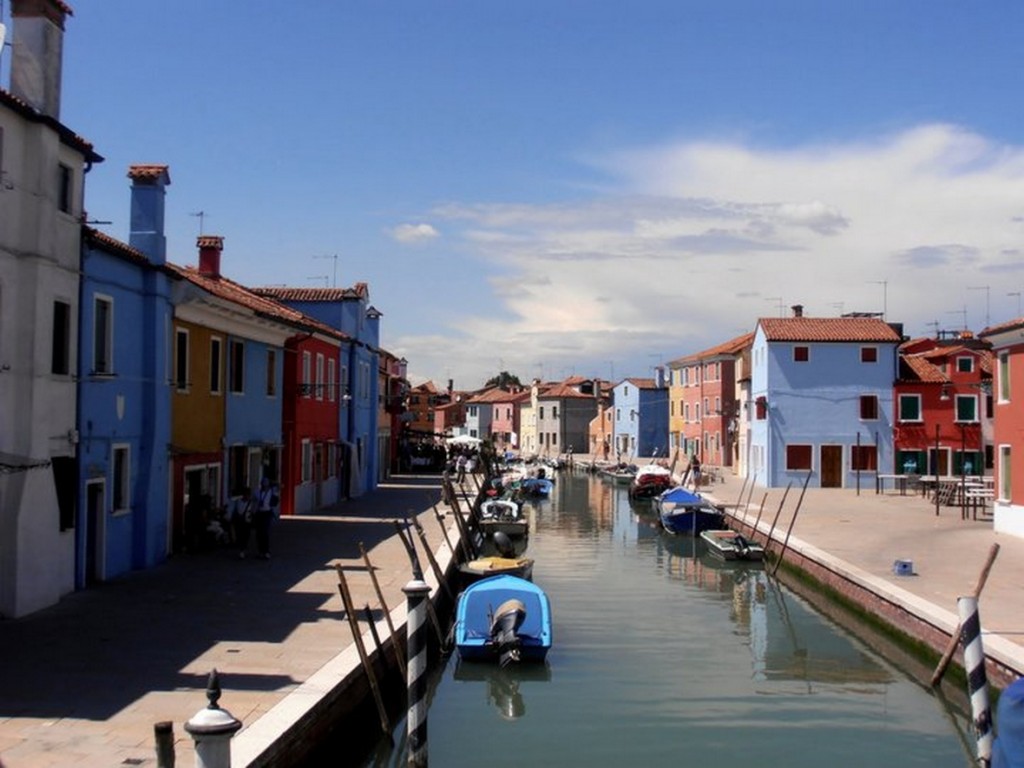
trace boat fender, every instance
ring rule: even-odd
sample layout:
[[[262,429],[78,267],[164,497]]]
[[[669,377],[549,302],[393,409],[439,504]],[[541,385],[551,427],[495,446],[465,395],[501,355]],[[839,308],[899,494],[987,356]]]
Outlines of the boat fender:
[[[508,535],[500,531],[494,533],[492,538],[495,548],[499,555],[506,558],[514,558],[516,553],[512,542]]]

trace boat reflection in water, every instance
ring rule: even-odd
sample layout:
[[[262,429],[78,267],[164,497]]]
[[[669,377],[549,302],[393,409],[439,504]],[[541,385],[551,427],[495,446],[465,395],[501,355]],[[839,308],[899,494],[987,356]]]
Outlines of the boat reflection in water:
[[[724,561],[710,552],[706,544],[698,538],[663,536],[659,543],[662,550],[661,564],[668,578],[681,580],[723,600],[738,635],[747,637],[752,663],[752,674],[755,681],[792,682],[808,693],[813,693],[817,684],[828,686],[839,681],[877,688],[879,695],[894,679],[891,669],[881,663],[851,636],[830,631],[824,618],[795,594],[784,589],[766,571],[762,561]]]
[[[526,665],[516,665],[502,668],[496,665],[463,662],[458,660],[452,676],[456,681],[475,684],[484,683],[485,699],[488,704],[492,704],[503,720],[514,720],[523,716],[526,711],[525,699],[520,686],[525,682],[546,682],[551,680],[551,668],[547,663]]]

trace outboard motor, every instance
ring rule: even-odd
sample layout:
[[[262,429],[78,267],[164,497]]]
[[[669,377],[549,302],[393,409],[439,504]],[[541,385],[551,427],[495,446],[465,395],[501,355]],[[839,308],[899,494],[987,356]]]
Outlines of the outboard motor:
[[[496,550],[499,555],[504,558],[515,558],[516,556],[514,545],[509,536],[503,532],[498,531],[493,534],[492,539]]]
[[[737,534],[734,538],[734,542],[740,555],[745,558],[749,556],[750,550],[750,544],[741,534]]]
[[[500,605],[493,615],[489,632],[491,642],[497,648],[500,667],[504,668],[512,663],[520,661],[520,640],[517,633],[526,617],[526,607],[522,602],[516,599],[510,599]]]

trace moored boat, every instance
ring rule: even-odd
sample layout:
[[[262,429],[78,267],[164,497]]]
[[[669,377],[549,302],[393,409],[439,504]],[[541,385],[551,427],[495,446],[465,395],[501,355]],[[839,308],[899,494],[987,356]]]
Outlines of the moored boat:
[[[765,555],[763,546],[734,531],[726,529],[709,529],[700,532],[700,537],[706,544],[710,553],[723,560],[761,561]]]
[[[538,586],[524,579],[506,574],[483,579],[472,584],[459,595],[456,608],[455,627],[455,644],[461,658],[466,661],[496,661],[502,666],[521,661],[543,661],[552,644],[552,632],[550,602],[545,592]]]
[[[511,499],[494,498],[483,501],[480,505],[478,517],[478,527],[485,537],[490,537],[499,532],[511,537],[518,537],[527,536],[529,529],[529,523],[527,517],[523,515],[521,504]]]
[[[630,485],[629,495],[633,498],[652,498],[662,493],[672,487],[672,475],[669,469],[658,464],[650,464],[639,467]]]
[[[500,555],[492,555],[479,557],[461,564],[458,568],[463,584],[469,584],[491,576],[500,575],[511,575],[527,580],[532,579],[534,560],[525,556],[509,557],[504,557]]]
[[[723,516],[721,511],[700,495],[679,486],[664,492],[656,498],[660,521],[666,531],[673,534],[698,536],[703,530],[723,528]]]

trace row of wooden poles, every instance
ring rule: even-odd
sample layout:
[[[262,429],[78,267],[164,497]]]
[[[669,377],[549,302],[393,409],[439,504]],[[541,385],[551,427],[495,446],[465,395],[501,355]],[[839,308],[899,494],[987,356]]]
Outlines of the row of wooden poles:
[[[357,651],[377,708],[382,734],[393,743],[392,728],[382,690],[371,658],[364,643],[360,622],[360,612],[354,604],[343,565],[335,564],[339,591]],[[455,485],[446,477],[443,487],[444,497],[451,510],[459,532],[458,540],[453,543],[445,523],[445,516],[434,503],[432,508],[453,561],[467,561],[476,557],[477,550],[472,533],[472,504],[467,515],[463,514],[460,495],[465,499],[467,494],[456,490]],[[413,530],[420,542],[432,572],[446,598],[454,604],[455,595],[418,519],[406,517],[403,521],[393,520],[394,528],[409,557],[413,582],[423,582],[423,570],[413,537]],[[364,545],[361,541],[359,547],[362,558],[387,625],[391,644],[400,669],[407,674],[414,653],[410,648],[409,659],[405,654],[374,567]],[[423,601],[439,647],[444,651],[448,649],[449,642],[434,603],[427,599]],[[368,603],[362,607],[361,614],[369,625],[371,636],[379,658],[385,659],[384,642],[379,633],[372,609]],[[411,755],[408,765],[426,765],[425,753],[421,756]],[[475,475],[468,475],[479,498],[481,487]],[[417,703],[409,702],[410,709]]]
[[[983,765],[987,765],[991,749],[991,735],[983,654],[979,664],[975,648],[980,647],[980,638],[976,627],[968,634],[962,617],[952,634],[931,678],[932,687],[939,685],[958,647],[963,645],[965,654],[965,670],[968,675],[969,694],[974,712],[974,727],[978,742],[978,759]],[[976,584],[971,594],[959,599],[971,607],[967,611],[976,619],[977,611],[977,602],[986,583],[1000,548],[999,543],[992,543]],[[812,474],[810,471],[804,481],[800,496],[791,518],[779,551],[773,554],[775,559],[771,574],[775,575],[783,559]],[[774,540],[774,533],[793,483],[789,483],[785,489],[764,543],[766,554],[770,545]],[[735,508],[749,510],[757,477],[756,473],[751,480],[748,493],[745,479]],[[759,526],[768,496],[767,490],[760,502],[757,516],[753,524],[743,521],[750,529],[751,535],[760,534]],[[969,647],[973,658],[967,658]],[[742,502],[746,491],[746,503]]]

